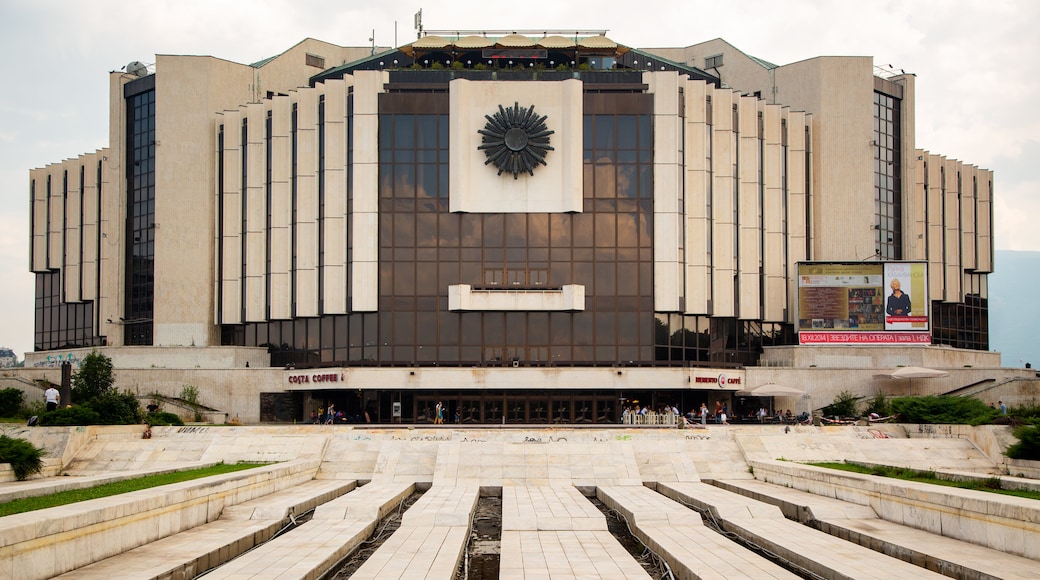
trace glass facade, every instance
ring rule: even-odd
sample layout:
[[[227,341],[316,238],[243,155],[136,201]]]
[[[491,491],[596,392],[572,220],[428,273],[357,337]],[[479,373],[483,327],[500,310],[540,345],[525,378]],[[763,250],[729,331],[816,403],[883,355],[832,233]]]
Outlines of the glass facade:
[[[371,364],[384,366],[475,365],[755,365],[764,346],[796,343],[791,325],[653,311],[653,143],[651,95],[586,93],[583,123],[583,213],[453,213],[449,211],[449,162],[448,101],[446,92],[418,93],[403,91],[380,95],[379,142],[379,311],[223,326],[223,344],[269,347],[274,365]],[[509,311],[449,312],[447,287],[465,283],[477,289],[556,289],[569,284],[585,285],[585,310],[578,312]],[[323,181],[319,180],[319,200],[324,200]]]
[[[960,303],[948,303],[932,301],[932,343],[948,345],[957,348],[980,350],[988,350],[988,301],[987,278],[986,274],[970,274],[965,276],[964,301]]]
[[[446,95],[388,94],[380,101],[379,232],[379,313],[363,313],[223,327],[225,344],[267,345],[275,355],[273,365],[335,362],[388,365],[435,364],[615,364],[621,361],[653,362],[655,337],[652,289],[652,102],[649,95],[619,101],[598,95],[585,97],[594,102],[584,120],[584,212],[576,214],[488,214],[450,213],[448,202],[448,103]],[[587,289],[584,312],[448,312],[446,291],[453,283],[488,289],[545,289],[580,283]]]
[[[877,258],[883,260],[902,260],[902,232],[901,213],[902,209],[901,158],[901,99],[878,92],[874,92],[874,187],[876,208],[875,235]]]
[[[56,271],[35,274],[36,287],[35,292],[35,325],[34,350],[39,351],[105,345],[105,339],[95,335],[94,312],[94,303],[90,301],[75,303],[67,303],[62,300],[61,273]]]
[[[127,161],[126,166],[127,190],[126,305],[123,319],[124,331],[124,344],[129,345],[152,345],[154,292],[155,174],[155,92],[154,87],[127,97]]]

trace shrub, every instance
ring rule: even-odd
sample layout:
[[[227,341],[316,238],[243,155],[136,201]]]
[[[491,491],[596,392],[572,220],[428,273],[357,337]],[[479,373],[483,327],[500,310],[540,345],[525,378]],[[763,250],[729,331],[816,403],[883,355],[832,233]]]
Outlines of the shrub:
[[[867,402],[865,413],[876,413],[882,417],[887,417],[891,411],[888,399],[880,390],[874,397]]]
[[[100,424],[112,425],[123,424],[136,424],[141,422],[141,411],[139,403],[135,395],[127,391],[121,393],[111,390],[85,404],[98,413]]]
[[[167,426],[171,425],[178,426],[183,426],[184,424],[181,418],[177,414],[166,412],[158,412],[146,415],[145,420],[149,426]]]
[[[100,424],[101,420],[99,414],[91,408],[86,406],[78,405],[66,408],[60,408],[53,411],[45,412],[39,415],[39,424],[42,426],[74,426]]]
[[[1036,460],[1040,460],[1040,426],[1034,425],[1027,425],[1016,428],[1013,433],[1019,440],[1018,442],[1009,446],[1006,452],[1007,456],[1013,459]]]
[[[0,462],[10,464],[18,481],[26,480],[30,475],[41,472],[42,467],[42,457],[45,452],[42,448],[37,448],[27,441],[10,437],[0,434]]]
[[[0,390],[0,417],[15,417],[21,408],[24,400],[23,394],[21,390],[14,388],[8,388]]]
[[[194,421],[198,422],[202,421],[201,406],[199,400],[199,389],[193,385],[186,385],[181,389],[180,398],[188,404],[192,409],[194,413]]]
[[[850,390],[842,390],[835,398],[831,404],[823,407],[823,414],[829,416],[854,417],[858,417],[858,399]]]
[[[977,425],[990,422],[1000,414],[998,410],[990,408],[980,400],[968,397],[925,396],[927,397],[900,397],[891,400],[891,411],[900,414],[900,422],[930,424],[964,424]]]

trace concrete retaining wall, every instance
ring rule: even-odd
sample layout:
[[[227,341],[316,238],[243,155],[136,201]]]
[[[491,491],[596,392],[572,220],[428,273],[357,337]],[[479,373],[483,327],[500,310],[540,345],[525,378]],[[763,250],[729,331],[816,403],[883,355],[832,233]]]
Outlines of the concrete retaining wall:
[[[3,517],[0,536],[0,578],[49,578],[174,534],[216,520],[224,508],[314,479],[319,460],[300,460],[128,493],[102,500],[74,504]]]
[[[933,485],[840,471],[782,461],[751,461],[756,479],[861,505],[869,505],[882,519],[1033,559],[1040,559],[1040,544],[1035,539],[1040,536],[1040,504],[1035,500],[955,488],[945,488]]]

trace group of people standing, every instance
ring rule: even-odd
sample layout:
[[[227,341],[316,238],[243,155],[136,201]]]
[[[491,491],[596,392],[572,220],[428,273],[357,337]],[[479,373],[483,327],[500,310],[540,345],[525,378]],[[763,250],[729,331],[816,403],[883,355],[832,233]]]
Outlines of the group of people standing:
[[[729,414],[728,403],[720,401],[715,401],[714,411],[710,410],[705,402],[702,402],[699,409],[695,410],[692,409],[687,413],[686,418],[689,423],[695,423],[699,422],[702,425],[706,425],[709,419],[718,424],[729,425],[728,418]]]

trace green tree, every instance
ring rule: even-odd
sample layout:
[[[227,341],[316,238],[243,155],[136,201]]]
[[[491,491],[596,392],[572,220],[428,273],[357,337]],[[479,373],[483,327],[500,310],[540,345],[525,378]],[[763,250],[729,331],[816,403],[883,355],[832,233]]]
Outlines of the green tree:
[[[114,378],[112,360],[108,357],[95,351],[83,358],[78,371],[72,375],[72,397],[75,404],[88,408],[98,414],[97,424],[135,424],[141,421],[141,409],[135,395],[128,391],[120,392],[114,387]],[[61,419],[83,420],[90,415],[82,413]]]
[[[79,368],[72,376],[72,397],[74,402],[85,403],[97,398],[113,390],[114,378],[112,360],[104,354],[94,351],[84,357]]]

